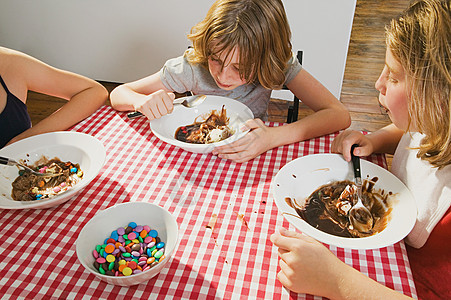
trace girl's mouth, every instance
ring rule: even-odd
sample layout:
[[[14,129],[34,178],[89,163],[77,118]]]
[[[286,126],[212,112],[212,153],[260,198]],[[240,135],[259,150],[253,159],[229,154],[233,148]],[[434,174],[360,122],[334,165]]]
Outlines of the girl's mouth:
[[[385,106],[380,103],[380,100],[379,102],[379,106],[382,110],[386,111],[384,112],[388,114],[389,113],[389,109],[385,107]]]
[[[226,85],[221,83],[220,81],[216,80],[217,85],[221,88],[225,89],[227,88],[229,88],[233,85]]]

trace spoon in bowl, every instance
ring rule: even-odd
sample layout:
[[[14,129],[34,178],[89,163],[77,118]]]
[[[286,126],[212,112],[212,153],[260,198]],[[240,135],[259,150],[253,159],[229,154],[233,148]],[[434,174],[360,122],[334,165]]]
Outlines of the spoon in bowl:
[[[27,172],[29,172],[37,176],[46,177],[55,177],[60,175],[63,173],[51,173],[47,172],[41,173],[32,169],[29,167],[14,160],[10,158],[2,157],[0,155],[0,164],[11,166],[17,166],[24,169]]]
[[[361,232],[369,232],[373,227],[373,217],[370,211],[364,205],[362,201],[362,183],[360,165],[360,158],[354,154],[354,149],[359,145],[355,144],[351,147],[351,158],[353,166],[355,180],[355,184],[357,187],[357,191],[356,195],[357,199],[357,203],[352,207],[348,213],[350,223],[352,224],[353,228]]]
[[[193,95],[191,96],[181,97],[174,100],[173,104],[175,105],[180,104],[188,108],[192,108],[197,106],[202,103],[205,99],[207,95]],[[127,114],[127,118],[131,119],[143,116],[144,115],[140,112],[136,111],[137,112],[132,112]]]

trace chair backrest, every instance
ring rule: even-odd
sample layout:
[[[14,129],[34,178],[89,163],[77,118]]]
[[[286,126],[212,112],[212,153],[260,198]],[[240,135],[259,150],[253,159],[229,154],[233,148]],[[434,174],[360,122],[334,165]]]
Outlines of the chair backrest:
[[[297,121],[298,117],[299,105],[299,99],[295,96],[294,95],[293,104],[288,107],[287,119],[287,123],[291,123]],[[302,65],[303,57],[303,51],[299,50],[297,52],[297,58],[300,64]],[[288,90],[288,89],[285,85],[283,88]]]

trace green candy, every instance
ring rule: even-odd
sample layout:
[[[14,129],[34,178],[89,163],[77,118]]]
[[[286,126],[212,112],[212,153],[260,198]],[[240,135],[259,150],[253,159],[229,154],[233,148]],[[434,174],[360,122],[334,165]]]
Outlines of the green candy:
[[[104,275],[106,274],[105,270],[100,266],[99,268],[99,272]]]
[[[129,257],[132,255],[130,253],[126,252],[121,255],[124,257]]]
[[[153,256],[157,259],[159,259],[164,253],[164,251],[160,250],[158,250]]]

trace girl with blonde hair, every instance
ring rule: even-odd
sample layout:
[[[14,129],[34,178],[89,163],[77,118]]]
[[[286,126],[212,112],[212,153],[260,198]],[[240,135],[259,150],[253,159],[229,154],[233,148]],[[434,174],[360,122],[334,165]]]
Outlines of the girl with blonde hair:
[[[193,47],[185,51],[184,55],[167,61],[160,71],[145,78],[119,86],[112,92],[110,97],[113,108],[122,111],[139,110],[150,120],[166,115],[173,110],[174,92],[181,93],[189,91],[195,94],[217,95],[232,98],[245,104],[251,109],[256,119],[247,121],[244,129],[251,130],[246,136],[231,144],[215,148],[212,154],[238,162],[247,161],[272,148],[331,133],[348,127],[350,123],[350,115],[344,106],[321,84],[302,67],[292,52],[291,33],[284,8],[281,0],[218,0],[210,8],[205,19],[193,27],[188,37],[191,41]],[[281,89],[285,85],[302,101],[316,112],[296,122],[284,126],[274,127],[266,127],[262,121],[267,119],[267,110],[272,89]]]
[[[372,153],[394,153],[392,171],[412,192],[416,201],[418,212],[415,226],[405,240],[411,268],[420,299],[451,299],[451,244],[449,240],[451,229],[451,18],[451,0],[422,0],[412,2],[408,9],[391,23],[386,29],[386,63],[381,75],[375,84],[380,93],[379,101],[394,123],[368,135],[349,130],[342,132],[333,142],[331,151],[341,153],[348,162],[351,158],[350,149],[353,144],[359,144],[354,150],[356,156],[366,156]],[[321,244],[298,233],[282,230],[270,238],[279,249],[281,271],[278,276],[282,284],[295,291],[321,295],[335,299],[345,298],[388,299],[400,298],[404,296],[375,282],[342,262]]]

